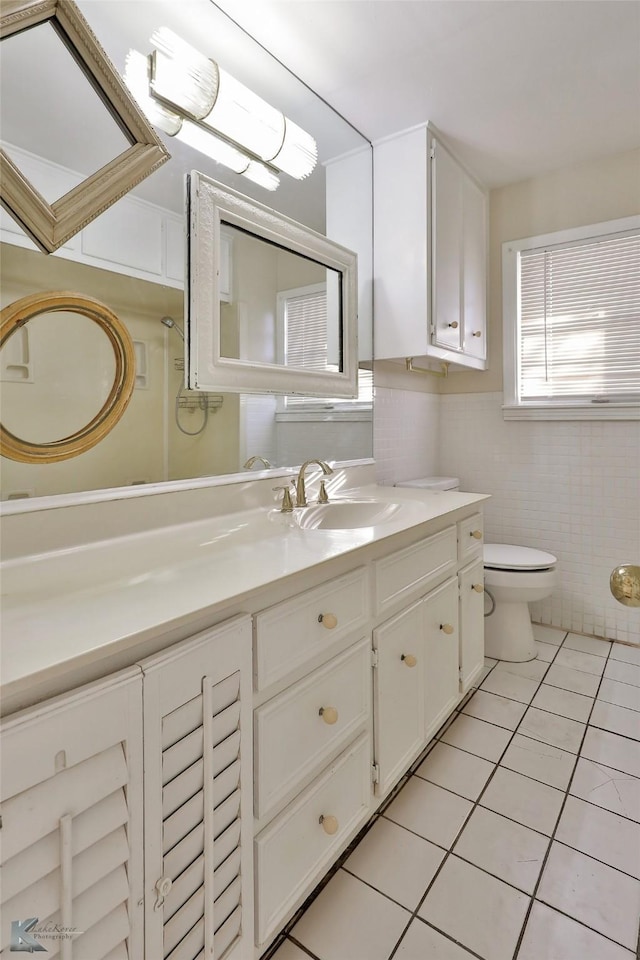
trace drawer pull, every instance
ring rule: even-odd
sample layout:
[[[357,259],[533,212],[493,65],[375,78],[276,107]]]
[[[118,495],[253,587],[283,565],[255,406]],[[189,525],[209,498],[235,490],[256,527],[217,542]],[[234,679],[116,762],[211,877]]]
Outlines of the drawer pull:
[[[332,725],[336,723],[338,719],[338,712],[336,708],[332,707],[321,707],[319,711],[319,716],[321,716],[325,723],[329,725]]]
[[[483,584],[479,583],[475,584],[472,584],[472,588],[475,592],[480,593],[484,592],[484,588]]]
[[[453,633],[454,632],[454,628],[452,624],[446,623],[444,624],[440,624],[440,628],[444,633],[449,635]]]
[[[402,654],[401,659],[406,666],[411,668],[416,666],[417,660],[415,656],[411,654],[407,655]]]
[[[335,614],[329,613],[323,614],[321,613],[318,617],[318,622],[322,624],[326,628],[330,630],[335,628],[338,624],[338,620]]]
[[[334,835],[338,829],[338,822],[336,817],[332,815],[327,816],[321,815],[318,821],[328,835]]]
[[[472,336],[475,337],[480,338],[482,335],[482,331],[474,331],[473,333],[472,331]]]
[[[458,321],[453,321],[448,324],[448,327],[455,329],[457,329],[459,325]]]
[[[470,532],[470,536],[478,540],[482,538],[482,531],[480,530],[474,530]]]

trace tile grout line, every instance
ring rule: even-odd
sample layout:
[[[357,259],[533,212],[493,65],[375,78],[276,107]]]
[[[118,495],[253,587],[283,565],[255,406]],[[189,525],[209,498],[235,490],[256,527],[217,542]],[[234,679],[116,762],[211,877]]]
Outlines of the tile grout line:
[[[298,910],[292,919],[282,932],[283,940],[278,942],[278,947],[274,950],[273,946],[269,949],[269,953],[264,955],[263,960],[271,957],[282,944],[288,939],[301,948],[313,960],[320,960],[309,949],[299,942],[290,932],[315,899],[330,880],[341,868],[348,874],[410,914],[408,922],[389,956],[387,960],[392,960],[403,941],[409,928],[415,919],[437,931],[439,935],[443,936],[452,943],[459,944],[473,956],[480,957],[474,951],[428,921],[418,916],[418,912],[433,886],[448,859],[452,855],[478,869],[489,876],[493,877],[518,892],[529,898],[529,904],[512,959],[516,960],[517,954],[520,949],[534,902],[544,903],[544,901],[536,901],[535,897],[541,882],[548,858],[554,841],[570,849],[576,849],[571,846],[555,839],[556,834],[565,808],[570,789],[588,730],[593,725],[589,722],[596,704],[599,691],[604,679],[604,671],[598,678],[598,684],[595,694],[591,696],[566,689],[562,687],[556,687],[552,684],[546,684],[548,686],[592,700],[591,708],[586,721],[576,721],[570,717],[565,717],[561,714],[557,714],[539,707],[535,708],[551,716],[557,716],[584,724],[584,728],[577,753],[575,755],[554,744],[548,744],[544,741],[539,741],[532,737],[527,738],[559,750],[571,756],[575,756],[575,760],[568,784],[564,791],[538,780],[534,777],[528,778],[552,789],[557,789],[564,794],[562,805],[558,814],[552,834],[548,838],[548,844],[537,881],[532,894],[529,894],[500,877],[496,877],[487,870],[474,864],[458,854],[454,854],[453,851],[475,810],[480,806],[513,823],[526,827],[541,836],[548,836],[542,832],[496,812],[482,806],[480,802],[492,781],[498,768],[507,770],[511,768],[499,766],[505,754],[519,730],[523,720],[532,704],[533,699],[537,696],[550,668],[553,664],[559,652],[563,647],[569,632],[565,632],[561,645],[547,644],[556,650],[551,661],[539,661],[546,664],[544,672],[538,681],[536,689],[530,701],[525,703],[488,690],[483,690],[484,693],[517,703],[525,707],[524,713],[512,731],[497,724],[472,715],[463,713],[464,709],[482,687],[481,686],[501,661],[497,661],[492,664],[478,686],[472,689],[463,699],[454,710],[452,716],[447,719],[436,732],[430,741],[392,790],[381,806],[374,814],[365,826],[349,845],[323,882],[319,887]],[[494,768],[475,801],[471,801],[469,797],[463,797],[452,790],[448,792],[460,797],[473,804],[463,823],[448,849],[441,846],[391,819],[385,812],[412,778],[416,776],[421,780],[431,783],[427,778],[417,774],[417,770],[427,758],[438,743],[442,743],[469,755],[478,757],[494,764]],[[435,873],[427,887],[416,908],[413,912],[390,896],[379,890],[374,886],[353,873],[344,865],[353,851],[362,841],[367,834],[381,817],[387,820],[428,842],[438,849],[444,852],[444,856]],[[498,729],[506,730],[510,733],[510,737],[496,762],[477,754],[473,754],[469,751],[452,744],[447,744],[441,738],[456,719],[463,715],[484,722]],[[616,944],[624,949],[628,949],[623,945],[597,930],[595,930],[577,919],[548,904],[550,908],[576,922],[612,943]],[[577,852],[603,865],[615,870],[625,876],[637,879],[617,868],[605,863],[577,849]],[[634,742],[634,738],[602,728],[604,732],[608,732],[612,734]],[[613,648],[612,642],[607,655],[601,658],[605,663],[605,670]],[[586,671],[581,671],[573,666],[566,669],[572,669],[591,676],[597,676]],[[590,805],[606,812],[606,808],[600,807],[591,803]],[[637,822],[618,814],[620,816],[632,823]],[[510,771],[522,776],[529,776],[516,771]],[[433,784],[441,789],[447,789],[438,784]],[[578,649],[577,653],[588,653]],[[630,712],[636,712],[629,708],[622,707],[622,709],[630,709]],[[546,641],[537,641],[538,644]],[[523,679],[536,679],[526,677]],[[513,676],[520,676],[518,673]],[[614,814],[614,811],[607,811]],[[612,706],[622,706],[616,704]]]
[[[591,710],[587,719],[574,765],[565,791],[565,795],[551,835],[545,856],[530,901],[512,958],[512,960],[516,960],[520,951],[533,906],[535,902],[545,903],[545,901],[536,901],[536,896],[541,884],[553,843],[565,809],[583,746],[590,726],[589,721],[597,700],[597,696],[604,677],[604,671],[598,683]],[[594,931],[609,941],[623,947],[623,945],[599,931]],[[605,660],[605,670],[611,651],[611,647]],[[577,917],[569,917],[575,922],[582,923]],[[546,904],[549,908],[554,909],[551,904]],[[583,851],[577,851],[587,856]],[[591,930],[586,924],[581,924]]]
[[[418,917],[418,912],[436,881],[449,857],[452,855],[453,849],[460,838],[460,837],[467,825],[472,815],[479,805],[481,799],[494,776],[504,755],[512,742],[518,728],[531,702],[531,701],[524,706],[526,707],[525,712],[513,731],[509,731],[511,735],[497,761],[494,761],[494,768],[487,780],[478,797],[475,801],[470,801],[469,798],[462,798],[472,803],[472,806],[464,820],[459,830],[451,844],[449,849],[447,849],[444,857],[438,868],[427,887],[424,893],[408,923],[388,958],[388,960],[392,960],[401,944],[411,923],[417,918],[422,922],[426,922],[441,934],[446,936],[448,940],[452,938],[452,942],[459,943],[439,928],[436,927],[426,921],[423,921],[421,917]],[[465,706],[472,700],[475,695],[482,687],[481,686],[494,670],[501,661],[496,660],[483,678],[478,686],[474,688],[472,694],[463,700],[463,705]],[[538,691],[548,670],[565,640],[568,633],[565,632],[562,642],[557,648],[552,661],[541,661],[546,663],[546,667],[539,681],[535,691],[531,699],[533,699]],[[433,739],[441,742],[438,737],[441,727],[435,734]],[[461,709],[456,711],[459,717],[460,715],[470,716],[466,714],[463,714]],[[417,775],[413,769],[410,776],[415,776]],[[494,694],[497,696],[503,696],[499,694]],[[515,702],[521,703],[521,701],[512,701]],[[487,871],[482,871],[489,875]],[[483,691],[489,693],[492,691]],[[506,697],[503,699],[511,699]],[[476,720],[480,718],[472,718]],[[448,720],[446,724],[450,724]],[[447,730],[443,723],[443,727]],[[492,725],[497,727],[497,725],[493,724]],[[524,679],[530,679],[529,677]],[[498,729],[504,729],[503,727]],[[474,756],[478,755],[470,754]],[[423,779],[420,776],[419,779]],[[421,839],[427,839],[426,837]]]
[[[424,893],[412,915],[410,920],[389,956],[388,960],[392,960],[401,944],[411,923],[417,918],[422,922],[426,922],[441,934],[452,940],[453,942],[458,943],[458,941],[454,940],[451,936],[444,931],[418,916],[418,912],[423,904],[449,858],[453,853],[453,849],[467,825],[472,815],[479,805],[479,801],[493,778],[501,760],[512,741],[521,720],[513,731],[509,731],[511,735],[497,761],[494,761],[494,767],[478,797],[474,802],[466,798],[462,798],[473,804],[465,818],[459,830],[455,836],[450,846],[446,851],[445,855],[437,870],[426,888]],[[484,683],[488,676],[493,672],[500,661],[496,661],[481,682]],[[468,702],[473,699],[473,697],[481,687],[479,685],[474,691]],[[538,688],[543,681],[539,680]],[[547,669],[543,675],[546,675]],[[412,776],[418,775],[413,773]],[[482,872],[488,873],[486,870]],[[466,950],[466,945],[463,945]],[[424,779],[420,777],[418,779]]]
[[[544,682],[544,679],[553,663],[557,654],[562,647],[568,633],[567,633],[563,639],[562,643],[557,648],[553,660],[548,662],[546,668],[539,681],[536,689],[530,701],[525,705],[526,709],[522,717],[512,732],[510,737],[497,761],[494,762],[494,769],[488,779],[475,802],[474,801],[472,807],[464,821],[458,833],[454,839],[450,847],[429,884],[428,885],[422,898],[413,914],[412,918],[400,937],[388,959],[388,960],[392,960],[402,942],[402,940],[406,934],[408,928],[415,918],[422,920],[422,918],[418,916],[418,912],[432,888],[443,868],[450,856],[454,855],[465,862],[469,862],[457,854],[454,854],[454,849],[462,834],[468,824],[471,817],[479,805],[481,806],[480,802],[494,777],[497,769],[498,769],[505,754],[512,742],[530,706],[532,701],[540,690],[540,688]],[[535,894],[539,886],[554,838],[556,832],[564,809],[575,770],[578,760],[580,757],[580,753],[589,725],[588,718],[586,724],[585,722],[583,733],[581,739],[580,746],[577,753],[574,755],[566,751],[562,751],[571,756],[575,756],[575,761],[573,767],[572,773],[567,786],[565,790],[559,792],[564,792],[564,797],[562,805],[556,819],[555,826],[549,839],[546,853],[544,857],[539,875],[532,894],[528,894],[516,887],[501,878],[496,878],[508,886],[529,897],[529,904],[517,943],[516,944],[516,952],[513,956],[513,960],[516,958],[528,921],[535,898]],[[592,700],[592,705],[589,714],[589,718],[594,708],[598,691],[599,691],[603,676],[600,676],[595,696],[588,698]],[[622,946],[622,945],[603,934],[598,931],[592,931],[604,937],[612,942]],[[482,681],[482,684],[493,671],[498,664],[494,664]],[[475,864],[470,864],[490,876],[495,876],[487,871]],[[437,931],[442,934],[445,932],[434,926]],[[474,690],[474,694],[482,687],[480,686]],[[573,921],[580,923],[576,918],[572,917]],[[609,653],[606,658],[602,659],[608,660]],[[521,701],[512,701],[515,702],[521,703]],[[470,697],[468,702],[474,697]],[[413,776],[417,775],[414,771]],[[538,743],[543,741],[534,741]],[[544,781],[535,781],[539,783]],[[481,718],[473,718],[477,720]],[[462,798],[468,800],[470,798]],[[586,923],[581,925],[586,926]],[[496,663],[502,662],[500,660]],[[606,864],[605,864],[605,866],[611,866]],[[454,940],[455,943],[459,942]],[[484,692],[490,692],[489,690]],[[566,692],[572,692],[571,690]],[[504,699],[510,699],[509,697]],[[561,749],[560,747],[555,749]],[[503,769],[509,769],[508,767]],[[517,772],[516,770],[511,772]],[[551,786],[548,783],[547,786]],[[510,819],[509,817],[504,819]],[[487,809],[483,807],[482,809]],[[471,755],[478,756],[473,754]]]

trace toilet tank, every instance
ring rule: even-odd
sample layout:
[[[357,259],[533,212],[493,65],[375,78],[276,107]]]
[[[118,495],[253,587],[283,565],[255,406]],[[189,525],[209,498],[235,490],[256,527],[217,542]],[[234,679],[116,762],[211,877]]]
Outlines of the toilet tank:
[[[405,487],[437,491],[454,491],[459,489],[459,479],[452,477],[441,477],[436,476],[432,477],[419,478],[397,482],[393,485],[399,487]]]

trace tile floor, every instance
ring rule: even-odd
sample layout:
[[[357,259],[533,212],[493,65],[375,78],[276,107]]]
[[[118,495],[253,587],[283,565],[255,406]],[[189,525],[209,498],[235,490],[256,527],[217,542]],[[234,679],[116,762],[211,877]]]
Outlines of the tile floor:
[[[292,922],[272,955],[274,960],[467,960],[632,960],[637,951],[640,910],[640,650],[537,625],[538,659],[520,665],[488,660],[480,685],[448,721],[317,895]]]

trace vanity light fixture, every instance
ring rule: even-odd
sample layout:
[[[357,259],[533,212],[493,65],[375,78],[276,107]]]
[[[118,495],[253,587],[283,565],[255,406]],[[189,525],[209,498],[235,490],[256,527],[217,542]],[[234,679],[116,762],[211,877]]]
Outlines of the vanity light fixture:
[[[164,26],[153,34],[151,41],[155,48],[148,57],[130,50],[125,71],[125,81],[150,121],[171,136],[175,136],[198,150],[269,189],[276,189],[279,183],[277,172],[284,172],[297,179],[305,179],[317,164],[317,146],[313,137],[275,108],[223,70],[216,63]]]
[[[278,176],[266,166],[252,159],[230,144],[203,128],[174,112],[152,97],[149,92],[149,58],[138,51],[130,50],[126,60],[124,79],[127,86],[145,115],[152,124],[170,136],[174,137],[239,174],[243,174],[249,179],[269,190],[276,190],[280,182]]]

